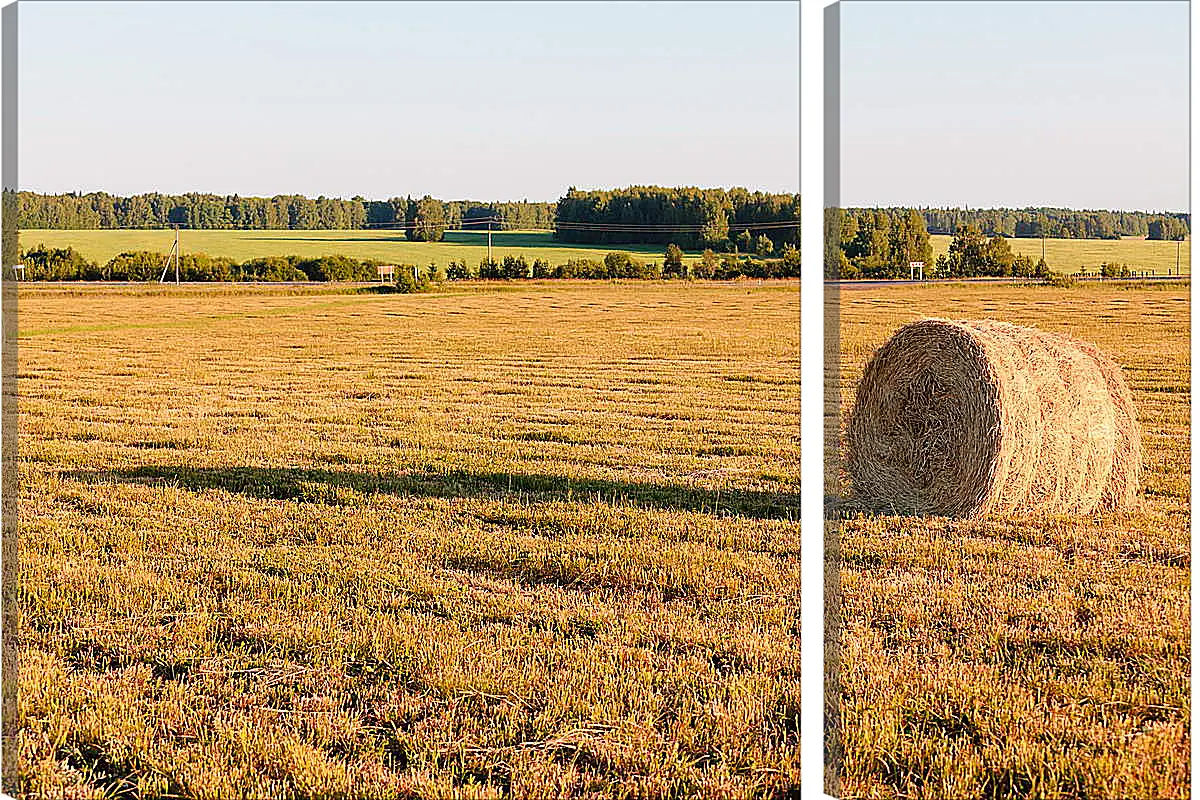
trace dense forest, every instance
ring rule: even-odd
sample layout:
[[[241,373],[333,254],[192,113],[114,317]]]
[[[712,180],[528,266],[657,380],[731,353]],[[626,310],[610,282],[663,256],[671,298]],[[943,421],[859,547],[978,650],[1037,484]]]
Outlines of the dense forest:
[[[192,193],[181,195],[143,194],[124,197],[101,193],[48,195],[22,191],[18,197],[18,226],[25,229],[165,228],[174,225],[195,229],[354,229],[374,227],[407,227],[412,224],[417,206],[424,202],[426,213],[431,202],[439,205],[443,229],[486,228],[489,219],[496,228],[550,228],[554,220],[555,204],[523,201],[490,203],[472,200],[442,201],[427,197],[420,199],[394,197],[388,200],[345,199],[282,194],[268,198]]]
[[[976,209],[918,208],[930,234],[955,234],[968,226],[973,226],[985,235],[1024,238],[1072,238],[1117,239],[1123,236],[1169,238],[1185,236],[1190,227],[1190,214],[1165,214],[1133,211],[1081,210],[1043,207],[1039,208],[1009,209],[1005,208]],[[1152,236],[1152,224],[1165,220],[1171,236]],[[885,209],[891,211],[902,211],[906,209]]]
[[[1149,221],[1147,238],[1151,240],[1181,241],[1187,238],[1189,231],[1188,221],[1177,216],[1163,216]]]
[[[672,242],[689,249],[710,247],[727,252],[752,252],[765,256],[787,245],[799,245],[800,198],[798,194],[772,194],[737,188],[729,189],[669,188],[653,186],[635,186],[618,190],[580,191],[572,187],[557,203],[555,237],[562,242],[585,244],[664,244]]]
[[[547,230],[553,227],[555,219],[556,203],[530,202],[526,201],[483,203],[473,201],[453,201],[446,204],[451,218],[459,220],[461,225],[455,226],[468,230],[487,230],[490,222],[495,228],[514,229],[538,229]]]
[[[270,198],[243,197],[193,193],[182,195],[143,194],[124,197],[102,193],[46,195],[23,191],[19,193],[19,228],[34,229],[163,228],[173,225],[197,229],[348,229],[364,227],[368,216],[367,204],[359,198],[348,200],[320,197],[314,199],[296,195],[280,195]],[[394,211],[389,220],[395,221]]]

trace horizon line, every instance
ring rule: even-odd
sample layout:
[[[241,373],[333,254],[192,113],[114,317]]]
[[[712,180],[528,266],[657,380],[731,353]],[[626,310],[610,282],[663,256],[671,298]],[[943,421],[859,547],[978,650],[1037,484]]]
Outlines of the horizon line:
[[[18,187],[18,191],[48,196],[104,194],[116,197],[147,195],[183,196],[189,194],[268,199],[282,196],[303,197],[311,199],[322,197],[332,200],[352,201],[357,197],[368,202],[387,202],[393,199],[430,197],[445,202],[518,203],[555,203],[573,188],[579,191],[614,191],[642,186],[652,186],[667,189],[695,188],[702,190],[718,189],[725,191],[735,189],[772,194],[800,195],[799,191],[753,188],[743,185],[721,186],[643,184],[634,184],[602,188],[570,186],[558,197],[551,199],[512,198],[508,199],[485,199],[467,196],[442,198],[429,193],[419,194],[409,193],[381,198],[372,198],[362,195],[345,196],[320,194],[312,195],[300,192],[278,192],[267,194],[189,190],[182,192],[154,190],[123,194],[102,189],[58,191],[50,191]],[[876,204],[857,203],[835,206],[841,209],[893,208],[921,210],[926,209],[971,211],[1019,211],[1035,209],[1056,209],[1080,212],[1098,212],[1185,215],[1190,216],[1190,209],[1161,209],[1118,207],[1055,205],[1050,204],[1002,205],[900,204],[896,203]]]
[[[738,184],[722,185],[677,184],[673,185],[642,183],[633,183],[623,185],[596,187],[570,185],[557,197],[550,199],[483,199],[476,197],[440,197],[429,192],[420,193],[408,192],[403,195],[396,194],[381,198],[371,198],[364,195],[310,194],[299,192],[275,192],[270,194],[192,190],[180,192],[157,190],[122,193],[101,189],[55,191],[18,187],[17,191],[47,196],[104,194],[116,197],[125,197],[156,194],[168,196],[182,196],[190,194],[268,199],[281,196],[295,196],[315,199],[319,197],[337,200],[353,200],[357,197],[367,201],[384,202],[394,199],[409,198],[419,199],[426,196],[446,202],[474,201],[503,203],[508,202],[553,203],[566,196],[571,189],[586,192],[618,191],[638,187],[653,187],[667,189],[689,189],[730,191],[736,189],[767,194],[800,195],[799,190],[756,188]]]
[[[977,206],[963,205],[941,205],[931,204],[907,205],[906,204],[851,204],[835,206],[841,209],[879,209],[894,208],[919,210],[926,209],[972,211],[1019,211],[1043,209],[1083,212],[1132,213],[1149,214],[1185,214],[1190,216],[1190,210],[1171,210],[1136,208],[1091,207],[1060,205],[981,205]]]

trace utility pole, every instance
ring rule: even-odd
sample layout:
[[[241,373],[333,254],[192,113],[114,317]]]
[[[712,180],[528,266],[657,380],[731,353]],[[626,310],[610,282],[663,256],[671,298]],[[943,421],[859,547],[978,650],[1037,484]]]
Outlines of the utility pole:
[[[173,245],[169,254],[164,262],[164,267],[160,279],[160,283],[165,283],[167,271],[173,260],[175,269],[175,281],[178,285],[180,281],[179,266],[179,224],[174,224],[175,237]]]
[[[488,225],[488,261],[490,265],[492,262],[492,225],[493,219],[489,218]]]

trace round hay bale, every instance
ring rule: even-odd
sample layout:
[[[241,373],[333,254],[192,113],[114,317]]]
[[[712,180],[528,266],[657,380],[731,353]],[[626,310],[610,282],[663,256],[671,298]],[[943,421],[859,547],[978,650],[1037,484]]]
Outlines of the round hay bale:
[[[1050,514],[1080,514],[1128,508],[1136,502],[1141,468],[1140,434],[1132,398],[1119,368],[1091,345],[1060,335],[993,321],[958,322],[930,318],[903,327],[875,353],[860,381],[848,428],[848,467],[858,505],[890,513],[971,517],[1020,511]]]

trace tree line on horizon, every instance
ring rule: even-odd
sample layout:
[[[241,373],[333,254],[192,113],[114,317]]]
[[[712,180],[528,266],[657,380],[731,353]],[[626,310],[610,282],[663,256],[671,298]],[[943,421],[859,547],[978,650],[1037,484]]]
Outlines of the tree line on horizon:
[[[1083,210],[1051,207],[954,209],[918,207],[929,234],[953,235],[972,225],[985,235],[1015,238],[1118,239],[1125,236],[1172,240],[1185,238],[1190,230],[1190,214],[1107,210]],[[882,210],[905,210],[890,208]]]
[[[269,198],[191,193],[182,195],[144,194],[122,197],[101,192],[50,195],[24,191],[18,193],[18,227],[59,229],[164,228],[173,225],[197,229],[357,229],[375,227],[403,229],[410,241],[442,241],[447,230],[555,228],[555,239],[568,244],[673,244],[687,249],[752,254],[765,259],[799,244],[800,195],[689,187],[633,186],[621,189],[580,191],[572,187],[556,203],[445,201],[429,196],[375,200],[277,195]],[[842,209],[840,226],[826,232],[835,235],[840,254],[827,253],[827,273],[883,277],[904,274],[910,261],[930,261],[929,234],[956,234],[974,228],[987,237],[1112,238],[1135,235],[1157,240],[1181,240],[1190,234],[1190,214],[1052,208],[974,209],[882,207]]]
[[[703,189],[695,187],[632,186],[624,189],[581,191],[573,187],[557,202],[555,239],[566,243],[595,245],[606,244],[676,244],[689,249],[713,248],[725,252],[752,252],[768,254],[789,245],[798,247],[800,240],[800,195],[752,191],[738,187],[727,189]]]
[[[399,227],[409,229],[420,219],[422,236],[457,228],[486,230],[489,222],[496,228],[549,228],[554,220],[555,203],[522,201],[490,202],[471,200],[444,201],[431,198],[394,197],[386,200],[349,199],[287,195],[259,197],[197,193],[170,195],[155,193],[119,196],[102,192],[51,194],[22,191],[18,193],[18,227],[28,229],[102,229],[125,228],[161,229],[176,225],[192,229],[252,229],[346,230],[376,227]]]
[[[352,229],[376,226],[405,226],[421,201],[437,203],[446,229],[529,228],[550,228],[556,220],[582,227],[652,225],[696,228],[704,244],[720,244],[731,230],[736,232],[759,223],[799,221],[799,195],[688,187],[633,186],[624,189],[580,191],[572,187],[558,202],[442,200],[396,196],[386,200],[349,199],[284,195],[261,197],[201,193],[114,195],[103,192],[50,194],[18,191],[18,224],[20,228],[55,229],[164,228],[174,225],[198,229]],[[912,207],[920,213],[930,234],[952,234],[970,224],[989,236],[1067,238],[1113,238],[1133,236],[1172,240],[1190,233],[1189,213],[1070,209],[1050,207],[1008,208],[956,208]],[[621,231],[562,231],[562,240],[618,241]],[[795,235],[795,228],[767,233],[778,244]],[[663,243],[670,239],[656,232],[640,243]],[[903,213],[910,207],[881,207],[872,210]]]
[[[102,193],[41,194],[22,190],[18,195],[18,225],[25,229],[54,229],[166,228],[175,225],[192,229],[323,229],[402,228],[413,241],[441,241],[447,230],[557,229],[556,238],[566,243],[609,244],[676,244],[689,249],[713,248],[719,251],[769,256],[799,242],[800,195],[751,192],[743,188],[721,189],[631,187],[623,189],[581,192],[573,188],[555,203],[529,202],[444,201],[430,196],[374,200],[278,195],[269,198],[195,193],[180,195],[146,194],[119,196]]]

